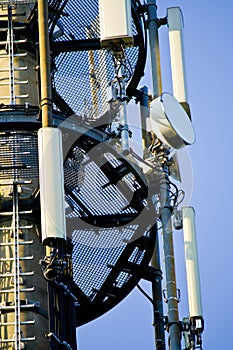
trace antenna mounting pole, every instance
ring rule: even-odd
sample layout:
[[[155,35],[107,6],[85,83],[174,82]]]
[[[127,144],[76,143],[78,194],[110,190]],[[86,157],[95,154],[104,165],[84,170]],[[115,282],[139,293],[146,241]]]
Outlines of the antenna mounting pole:
[[[49,41],[48,18],[48,0],[38,0],[38,14],[39,36],[39,42],[40,64],[40,68],[41,90],[41,101],[42,123],[42,127],[46,127],[51,126],[52,122],[52,91],[51,86],[50,63],[50,48]]]

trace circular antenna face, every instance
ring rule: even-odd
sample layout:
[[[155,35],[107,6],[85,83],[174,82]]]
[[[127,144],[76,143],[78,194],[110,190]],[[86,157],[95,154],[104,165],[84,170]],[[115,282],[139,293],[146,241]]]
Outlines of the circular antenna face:
[[[187,145],[193,144],[195,140],[195,135],[193,127],[189,117],[179,102],[171,95],[167,93],[163,93],[161,96],[154,100],[151,104],[151,122],[152,128],[163,143],[175,149],[179,149]]]

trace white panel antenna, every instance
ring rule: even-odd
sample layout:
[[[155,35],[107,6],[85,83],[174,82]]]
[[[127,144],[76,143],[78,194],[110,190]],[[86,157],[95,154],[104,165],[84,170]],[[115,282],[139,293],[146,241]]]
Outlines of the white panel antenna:
[[[198,255],[196,238],[195,217],[195,212],[193,207],[187,207],[182,207],[183,221],[183,228],[184,242],[185,258],[186,268],[188,293],[189,305],[189,309],[190,317],[202,317],[202,307],[201,292],[200,279],[198,259]]]
[[[39,129],[38,136],[39,160],[40,200],[41,204],[41,221],[42,241],[44,245],[53,245],[54,241],[62,243],[66,242],[66,222],[65,218],[64,195],[63,163],[62,141],[62,137],[60,129],[56,129],[51,127],[47,127]]]
[[[133,40],[131,20],[131,0],[99,0],[99,5],[100,27],[100,39],[102,47],[109,48],[116,45],[124,45],[128,46],[133,44]]]

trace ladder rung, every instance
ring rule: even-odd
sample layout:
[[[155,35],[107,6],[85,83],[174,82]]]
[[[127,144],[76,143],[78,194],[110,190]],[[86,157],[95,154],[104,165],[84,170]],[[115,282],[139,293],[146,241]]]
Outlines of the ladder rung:
[[[0,212],[1,217],[2,216],[6,216],[13,215],[13,212]],[[19,214],[28,214],[32,213],[32,210],[27,210],[29,211],[20,211]]]
[[[13,57],[26,57],[27,55],[26,51],[25,53],[17,53],[13,54]],[[0,58],[8,58],[9,56],[9,55],[7,52],[5,53],[0,54]],[[9,68],[8,69],[9,71]]]
[[[14,97],[16,98],[27,98],[30,96],[27,94],[23,95],[18,95]]]
[[[14,57],[26,57],[27,55],[27,53],[25,52],[23,53],[16,53],[15,52]]]
[[[18,95],[14,97],[16,98],[27,98],[30,96],[27,94],[23,95]],[[11,97],[9,96],[0,96],[1,99],[8,99]],[[1,70],[0,68],[0,72],[3,72]]]
[[[17,181],[19,180],[15,181],[17,180],[11,180],[13,181],[1,182],[0,181],[0,186],[9,186],[14,184],[21,185],[27,184],[31,184],[33,182],[30,180],[21,180]]]
[[[22,292],[32,292],[36,289],[33,287],[29,288],[23,288],[19,290],[20,294]],[[13,289],[7,289],[5,290],[3,289],[2,288],[1,293],[14,293],[15,291],[14,287]]]
[[[6,311],[11,310],[15,310],[15,306],[13,305],[11,306],[0,306],[0,310]],[[35,307],[35,304],[28,304],[26,305],[20,305],[20,309],[24,309],[33,308]]]
[[[19,214],[31,214],[32,212],[32,210],[27,210],[29,211],[19,211]]]
[[[19,245],[29,245],[34,243],[34,241],[32,240],[30,241],[25,241],[19,242]],[[13,246],[14,244],[14,242],[3,242],[5,243],[0,243],[0,246]]]
[[[35,335],[34,337],[22,338],[20,338],[21,343],[22,342],[27,341],[35,341],[36,337],[35,339]],[[0,339],[0,342],[5,343],[13,342],[16,340],[13,338],[11,339]]]
[[[19,226],[18,228],[22,230],[25,229],[32,229],[33,227],[33,225],[30,225],[26,226]],[[0,227],[0,231],[8,230],[12,230],[15,228],[13,227]]]
[[[32,153],[29,151],[25,151],[23,152],[17,152],[17,155],[27,155]],[[17,147],[15,147],[14,151],[9,151],[7,154],[8,156],[10,155],[12,155],[10,156],[15,155],[15,150],[17,150]],[[0,156],[5,156],[6,154],[6,153],[2,152],[4,153],[0,153]],[[12,166],[2,166],[3,168],[6,167],[8,168]]]
[[[20,276],[33,276],[34,275],[34,271],[30,271],[28,272],[19,273],[21,274],[18,276],[22,277]]]
[[[26,225],[28,226],[19,226],[18,228],[22,230],[25,229],[31,229],[35,226],[31,225]],[[13,227],[7,227],[3,228],[5,227],[0,227],[0,230],[11,230],[15,228]]]
[[[23,272],[19,274],[20,277],[25,276],[32,276],[34,275],[34,271],[31,271],[27,272]],[[0,274],[0,278],[3,278],[14,277],[14,274],[8,273],[4,273],[6,274]]]
[[[26,66],[22,66],[24,67],[16,67],[15,66],[14,71],[23,71],[28,69],[28,67]]]
[[[24,80],[26,81],[19,81],[15,82],[15,85],[21,85],[28,84],[28,80]]]
[[[10,165],[6,165],[0,166],[0,170],[13,170],[18,169],[16,170],[22,169],[26,169],[29,167],[27,166],[23,164],[24,165],[13,165],[15,166]]]
[[[22,67],[18,67],[14,68],[14,71],[24,71],[28,69],[28,67],[26,66]],[[9,68],[0,68],[0,72],[9,72]]]
[[[25,305],[20,305],[20,309],[24,309],[33,308],[37,305],[33,304],[27,304]]]
[[[20,325],[26,325],[35,324],[35,320],[29,320],[27,321],[22,321],[21,320]],[[0,321],[0,327],[3,326],[15,326],[15,322],[3,322],[1,323]]]
[[[24,325],[35,324],[35,320],[29,320],[27,321],[22,321],[21,320],[20,325]]]
[[[28,241],[25,241],[19,242],[19,245],[30,245],[34,243],[34,241],[32,240]]]
[[[28,84],[28,80],[24,80],[26,81],[21,81],[15,82],[14,86],[15,85],[19,85]],[[0,85],[3,86],[10,85],[10,82],[0,82]]]
[[[21,39],[19,40],[14,40],[13,43],[16,44],[26,43],[28,41],[25,39]],[[7,45],[8,43],[8,41],[0,41],[0,45]]]
[[[18,259],[22,261],[27,260],[33,260],[34,258],[34,256],[29,256],[25,257],[21,257]],[[0,262],[13,261],[14,261],[14,258],[0,258]]]
[[[27,341],[35,341],[36,339],[36,338],[34,335],[33,337],[21,338],[20,339],[22,342]]]
[[[16,27],[17,26],[13,27],[13,30],[20,30],[23,29],[21,30],[26,29],[26,26],[20,26]]]

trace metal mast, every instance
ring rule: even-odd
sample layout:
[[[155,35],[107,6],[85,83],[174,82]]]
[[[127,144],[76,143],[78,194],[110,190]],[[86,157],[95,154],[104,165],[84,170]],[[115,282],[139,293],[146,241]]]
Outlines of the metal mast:
[[[179,320],[177,296],[176,285],[175,265],[173,245],[172,226],[171,215],[170,190],[168,174],[168,170],[166,162],[166,155],[162,161],[161,168],[160,191],[161,217],[163,236],[163,244],[165,259],[166,282],[168,310],[168,321],[170,341],[170,350],[181,350],[180,337]],[[160,96],[162,92],[162,84],[160,64],[160,56],[158,32],[158,28],[157,9],[156,0],[152,0],[147,4],[148,12],[148,24],[152,74],[153,94],[153,98]],[[159,268],[159,248],[157,245],[157,252],[155,251],[152,263],[155,268]]]
[[[151,265],[155,270],[157,272],[153,281],[152,282],[152,291],[154,303],[154,329],[156,349],[165,350],[165,336],[163,314],[162,291],[161,282],[162,278],[162,274],[160,264],[160,256],[159,239],[157,229],[156,232],[156,243],[151,263]],[[157,97],[162,94],[162,84],[160,62],[159,40],[158,35],[157,13],[157,9],[156,0],[151,0],[153,1],[147,2],[148,20],[149,43],[150,45],[151,69],[152,71],[153,99]]]
[[[39,40],[40,62],[40,68],[41,90],[41,101],[42,123],[42,127],[46,127],[51,126],[52,122],[52,92],[51,88],[50,53],[49,37],[48,24],[48,0],[38,0],[38,14],[39,36]]]

